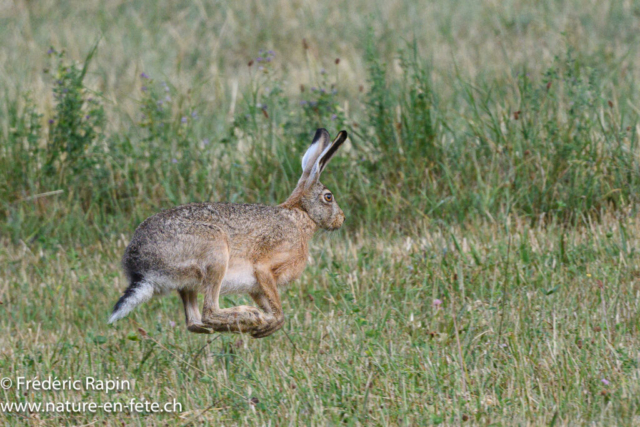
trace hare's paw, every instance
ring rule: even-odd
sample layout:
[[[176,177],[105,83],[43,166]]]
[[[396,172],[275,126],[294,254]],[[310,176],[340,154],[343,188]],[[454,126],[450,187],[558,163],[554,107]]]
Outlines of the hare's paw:
[[[269,322],[265,314],[257,308],[249,306],[240,306],[209,312],[203,314],[202,319],[205,326],[219,332],[249,332],[265,325]]]
[[[215,332],[212,328],[210,328],[206,327],[203,323],[191,323],[193,324],[188,324],[187,327],[188,331],[195,333],[207,334],[211,334]]]
[[[272,334],[278,330],[283,326],[284,322],[284,316],[275,317],[271,315],[268,315],[268,322],[266,325],[256,328],[251,331],[252,338],[263,338],[268,336]]]

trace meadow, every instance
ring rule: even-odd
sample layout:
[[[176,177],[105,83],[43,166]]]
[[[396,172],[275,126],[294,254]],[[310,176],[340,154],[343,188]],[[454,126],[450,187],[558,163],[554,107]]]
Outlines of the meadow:
[[[5,425],[636,425],[640,424],[638,352],[640,288],[638,197],[640,193],[638,99],[640,3],[632,1],[362,1],[313,2],[282,0],[270,3],[243,0],[235,2],[0,2],[0,330],[0,377],[119,378],[133,381],[135,388],[107,394],[75,391],[17,393],[15,389],[0,390],[0,402],[178,400],[183,410],[173,413],[3,412],[0,418]],[[205,200],[274,204],[284,201],[299,177],[301,157],[317,127],[349,131],[350,139],[322,176],[348,218],[341,231],[317,234],[311,246],[311,261],[300,280],[281,292],[287,322],[282,330],[262,341],[239,335],[197,335],[187,333],[178,296],[152,300],[112,327],[105,320],[126,284],[118,262],[136,226],[150,214],[178,204]],[[224,306],[248,303],[244,296],[225,297]]]

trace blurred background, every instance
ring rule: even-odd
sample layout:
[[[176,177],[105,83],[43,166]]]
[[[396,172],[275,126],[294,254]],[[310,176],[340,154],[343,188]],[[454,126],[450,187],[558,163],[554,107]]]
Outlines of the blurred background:
[[[351,142],[323,177],[347,210],[351,229],[378,222],[398,230],[423,221],[463,222],[475,218],[492,221],[509,211],[535,221],[552,218],[571,222],[582,216],[600,215],[604,207],[631,206],[637,195],[638,51],[640,4],[632,1],[349,1],[331,3],[283,0],[275,2],[97,2],[0,2],[0,190],[2,231],[15,239],[94,238],[127,230],[159,208],[192,201],[212,200],[273,203],[284,200],[300,174],[299,160],[316,127],[349,131]]]

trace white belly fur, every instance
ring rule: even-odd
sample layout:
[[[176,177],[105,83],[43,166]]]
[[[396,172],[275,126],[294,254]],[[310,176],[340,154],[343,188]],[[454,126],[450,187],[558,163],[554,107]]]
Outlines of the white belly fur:
[[[233,294],[243,294],[251,292],[257,288],[257,282],[254,272],[253,265],[247,261],[241,260],[230,264],[221,284],[220,295]],[[149,273],[145,275],[145,280],[152,284],[156,295],[167,295],[171,290],[178,289],[191,289],[203,292],[202,283],[194,280],[178,281],[165,276],[154,273]]]
[[[222,282],[220,294],[223,295],[227,294],[246,293],[256,289],[257,283],[254,272],[253,266],[249,262],[241,261],[240,262],[236,262],[229,266]]]

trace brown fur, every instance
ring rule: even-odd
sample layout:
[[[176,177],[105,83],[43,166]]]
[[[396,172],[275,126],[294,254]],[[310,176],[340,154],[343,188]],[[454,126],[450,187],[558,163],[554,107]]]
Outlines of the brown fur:
[[[141,301],[147,300],[152,289],[154,295],[176,289],[182,298],[188,330],[196,333],[225,332],[249,332],[255,337],[268,336],[282,326],[284,320],[278,288],[299,278],[307,264],[309,240],[319,228],[334,230],[342,225],[345,216],[334,200],[327,201],[329,191],[318,180],[321,172],[337,149],[346,140],[346,132],[341,132],[331,145],[327,132],[321,128],[317,133],[303,163],[303,174],[290,197],[279,206],[219,203],[194,203],[163,211],[145,220],[136,230],[123,258],[123,265],[132,283],[114,309],[111,322],[121,317],[120,307],[126,307],[125,314]],[[220,292],[247,292],[260,308],[245,306],[221,309],[219,303]],[[202,316],[197,306],[197,291],[205,294]]]

